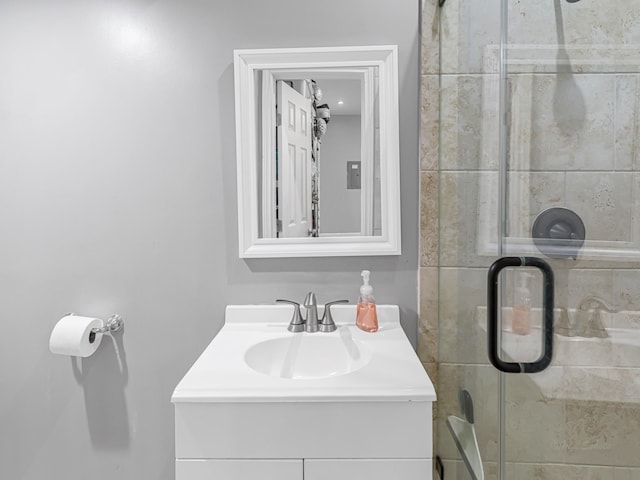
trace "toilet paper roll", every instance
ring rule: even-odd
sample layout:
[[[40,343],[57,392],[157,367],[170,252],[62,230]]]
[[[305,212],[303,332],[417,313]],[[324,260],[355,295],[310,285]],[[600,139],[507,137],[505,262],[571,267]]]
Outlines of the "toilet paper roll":
[[[91,334],[92,328],[99,328],[103,326],[103,321],[100,319],[73,315],[67,315],[59,320],[52,330],[49,343],[50,351],[55,354],[83,357],[87,357],[93,354],[101,343],[102,337],[101,333]]]

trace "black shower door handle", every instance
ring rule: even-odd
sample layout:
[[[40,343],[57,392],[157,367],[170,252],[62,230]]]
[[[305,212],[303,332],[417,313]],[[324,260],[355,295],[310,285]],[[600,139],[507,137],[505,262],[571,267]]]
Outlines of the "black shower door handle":
[[[488,275],[487,316],[488,357],[493,366],[504,373],[536,373],[545,370],[552,361],[553,350],[554,274],[548,263],[538,257],[502,257],[494,262],[489,269]],[[542,272],[543,282],[542,352],[539,358],[533,362],[524,363],[503,361],[499,355],[500,348],[499,341],[498,316],[498,292],[499,274],[506,267],[536,267]]]

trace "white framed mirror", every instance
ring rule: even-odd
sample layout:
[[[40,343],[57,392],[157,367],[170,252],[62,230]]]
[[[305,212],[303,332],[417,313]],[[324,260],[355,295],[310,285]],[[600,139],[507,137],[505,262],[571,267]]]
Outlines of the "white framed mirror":
[[[234,50],[239,247],[239,257],[246,258],[393,255],[400,255],[400,210],[397,46],[359,46],[351,47]]]

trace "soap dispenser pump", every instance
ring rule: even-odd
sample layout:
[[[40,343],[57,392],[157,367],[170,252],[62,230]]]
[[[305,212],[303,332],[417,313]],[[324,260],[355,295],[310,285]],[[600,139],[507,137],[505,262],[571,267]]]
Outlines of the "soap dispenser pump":
[[[378,329],[378,324],[375,300],[373,293],[373,288],[369,283],[370,271],[364,269],[361,273],[363,280],[363,284],[360,288],[360,295],[358,300],[356,318],[356,326],[364,331],[371,332],[376,332]]]

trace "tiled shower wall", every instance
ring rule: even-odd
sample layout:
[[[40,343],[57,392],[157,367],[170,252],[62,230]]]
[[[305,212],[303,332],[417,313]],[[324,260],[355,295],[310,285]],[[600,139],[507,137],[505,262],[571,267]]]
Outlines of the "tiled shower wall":
[[[640,303],[640,262],[627,252],[640,249],[640,57],[640,0],[570,3],[548,0],[524,0],[509,3],[510,76],[509,81],[509,236],[522,240],[524,249],[530,247],[529,232],[536,215],[548,207],[565,206],[579,213],[586,226],[589,250],[576,260],[551,260],[556,276],[556,305],[573,310],[587,294],[597,294],[617,309],[637,310]],[[424,0],[422,24],[420,310],[419,355],[437,387],[436,453],[444,459],[449,478],[469,478],[443,421],[449,415],[459,415],[458,388],[468,388],[475,401],[476,428],[488,478],[494,476],[497,453],[497,373],[487,363],[485,333],[478,325],[478,307],[486,304],[486,270],[497,254],[491,236],[497,222],[498,104],[497,48],[500,42],[500,0],[448,0],[440,11],[437,0]],[[569,396],[551,398],[526,376],[507,378],[507,478],[625,480],[640,477],[640,458],[633,450],[640,442],[640,398],[631,402],[628,395],[618,397],[615,391],[628,391],[640,377],[639,363],[613,374],[606,369],[595,371],[610,394],[606,400],[589,401]],[[581,375],[595,370],[570,359],[563,365],[556,365],[541,377],[569,391],[580,387]],[[596,253],[596,248],[621,250],[615,257]],[[564,40],[566,50],[556,48]]]

